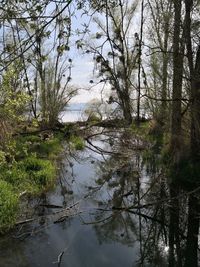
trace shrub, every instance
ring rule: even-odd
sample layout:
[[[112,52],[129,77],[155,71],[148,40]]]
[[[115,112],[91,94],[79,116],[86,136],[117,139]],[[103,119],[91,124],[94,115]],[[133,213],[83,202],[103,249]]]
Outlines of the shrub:
[[[18,164],[13,164],[13,166],[8,169],[2,170],[1,171],[2,175],[1,175],[3,179],[4,180],[9,183],[16,187],[17,187],[22,184],[24,180],[28,179],[28,176],[26,172],[21,168],[18,168],[20,167],[16,165]]]
[[[70,141],[74,149],[75,148],[77,150],[83,150],[85,146],[84,140],[80,137],[78,136],[71,136],[70,139]]]
[[[33,143],[36,142],[40,142],[41,141],[41,137],[37,135],[28,135],[30,136],[23,137],[23,140]]]

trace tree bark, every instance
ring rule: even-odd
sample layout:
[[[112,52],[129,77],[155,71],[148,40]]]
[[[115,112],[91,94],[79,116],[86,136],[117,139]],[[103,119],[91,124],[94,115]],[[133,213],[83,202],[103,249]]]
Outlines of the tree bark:
[[[198,244],[199,224],[199,220],[200,206],[198,203],[199,199],[192,195],[190,195],[189,198],[189,202],[188,207],[189,205],[188,218],[188,229],[187,238],[185,255],[186,255],[185,265],[183,266],[187,267],[191,266],[194,267],[198,267]]]
[[[191,148],[192,158],[195,163],[199,163],[200,161],[200,44],[199,44],[197,53],[196,58],[196,62],[195,67],[194,76],[191,83],[192,86],[191,91],[192,104],[191,107]]]
[[[185,8],[186,12],[185,21],[185,36],[187,48],[187,55],[190,73],[191,96],[190,103],[191,101],[191,109],[190,107],[191,113],[191,157],[194,162],[199,162],[200,160],[200,42],[197,49],[196,58],[194,61],[194,53],[192,45],[191,28],[192,28],[191,23],[191,13],[193,5],[193,0],[185,0]],[[194,62],[195,60],[195,64],[194,66]]]
[[[183,43],[181,39],[181,16],[182,4],[182,0],[174,0],[174,23],[173,46],[173,79],[172,106],[171,129],[171,151],[173,156],[173,160],[175,165],[179,163],[180,159],[181,149],[181,108],[182,86],[183,66],[183,57],[184,47]]]

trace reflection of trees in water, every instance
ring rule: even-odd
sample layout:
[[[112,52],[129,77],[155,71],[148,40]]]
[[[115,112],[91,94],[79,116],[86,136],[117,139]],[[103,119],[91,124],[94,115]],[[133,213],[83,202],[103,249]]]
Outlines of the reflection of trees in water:
[[[200,214],[198,188],[193,192],[187,192],[182,189],[176,184],[170,184],[159,166],[151,166],[158,162],[156,156],[152,157],[144,162],[138,155],[133,155],[123,157],[111,156],[108,160],[99,167],[101,173],[97,183],[106,185],[111,195],[111,199],[109,203],[106,207],[106,212],[102,210],[96,217],[97,220],[107,217],[108,209],[111,209],[112,217],[104,222],[94,225],[97,234],[100,242],[107,242],[112,240],[120,242],[124,244],[133,245],[136,240],[140,250],[140,266],[160,266],[197,267],[199,218]]]
[[[100,244],[107,242],[113,241],[120,242],[120,243],[132,246],[135,243],[136,226],[130,215],[126,213],[113,212],[112,216],[109,220],[102,224],[98,225],[98,224],[94,225],[98,239]],[[96,220],[98,217],[97,215]]]
[[[126,159],[122,158],[117,158],[115,154],[108,160],[103,164],[99,165],[99,170],[101,174],[97,182],[98,184],[102,185],[106,183],[107,188],[111,195],[111,200],[108,205],[106,205],[105,209],[107,208],[111,209],[112,217],[108,220],[107,220],[102,224],[94,226],[100,243],[109,241],[110,240],[121,242],[121,243],[131,245],[135,242],[136,228],[136,222],[133,220],[132,215],[126,212],[120,212],[116,211],[111,207],[118,207],[123,206],[125,201],[133,200],[134,181],[136,178],[137,174],[132,166],[131,162],[127,164]],[[105,217],[106,218],[108,214],[103,210],[99,212],[95,219],[97,220],[101,219]]]

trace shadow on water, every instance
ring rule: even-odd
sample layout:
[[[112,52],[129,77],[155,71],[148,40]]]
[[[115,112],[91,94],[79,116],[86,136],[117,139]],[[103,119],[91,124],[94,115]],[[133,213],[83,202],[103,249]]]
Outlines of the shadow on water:
[[[110,130],[102,135],[95,135],[89,141],[84,151],[72,154],[68,152],[60,167],[60,175],[57,186],[54,191],[44,195],[36,201],[29,201],[27,204],[30,210],[28,216],[35,219],[29,224],[19,225],[16,230],[8,236],[1,237],[0,246],[0,267],[34,267],[38,266],[47,267],[53,266],[88,267],[122,267],[143,266],[147,267],[166,266],[198,267],[198,239],[200,208],[199,203],[199,188],[195,188],[189,191],[182,190],[178,184],[169,184],[166,178],[166,172],[159,164],[159,154],[150,153],[150,146],[147,153],[139,149],[132,149],[143,145],[137,140],[133,139],[122,132],[117,134]]]

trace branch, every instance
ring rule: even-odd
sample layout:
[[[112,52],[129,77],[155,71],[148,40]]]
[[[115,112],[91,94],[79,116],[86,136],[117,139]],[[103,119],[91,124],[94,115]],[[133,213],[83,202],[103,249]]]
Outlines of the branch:
[[[72,1],[73,0],[68,0],[68,3],[64,6],[60,12],[59,12],[54,16],[47,22],[43,25],[39,31],[40,35],[46,27],[59,16],[65,11]],[[7,67],[11,65],[13,62],[19,58],[31,48],[36,42],[36,40],[34,40],[29,46],[7,63],[4,67],[0,69],[0,73],[1,72],[7,69]],[[38,36],[38,32],[37,31],[29,37],[28,40],[26,40],[10,54],[5,59],[5,60],[10,59],[8,58],[12,55],[15,55],[19,49],[23,48],[22,47],[36,36],[36,33]]]

